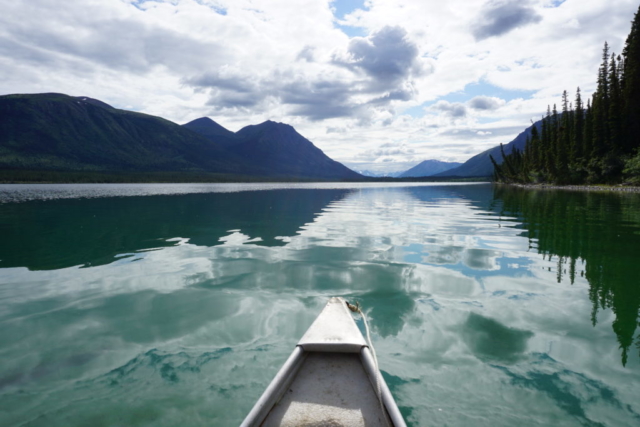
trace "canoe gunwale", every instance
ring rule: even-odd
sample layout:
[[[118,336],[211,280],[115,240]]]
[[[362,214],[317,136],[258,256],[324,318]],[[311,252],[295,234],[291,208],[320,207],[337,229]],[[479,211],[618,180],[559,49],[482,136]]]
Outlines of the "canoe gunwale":
[[[305,359],[310,352],[306,351],[300,346],[296,346],[294,350],[280,370],[278,372],[241,425],[241,427],[249,427],[260,426],[268,416],[273,407],[277,405],[288,388],[295,378]],[[380,388],[383,404],[393,427],[406,427],[405,422],[389,389],[380,372]],[[362,346],[359,356],[364,368],[374,390],[376,386],[375,376],[377,372],[371,351],[368,346]]]
[[[302,347],[296,346],[292,353],[273,379],[254,406],[241,425],[241,427],[259,426],[266,418],[271,410],[281,399],[286,389],[293,381],[308,354]]]
[[[377,384],[379,384],[383,409],[388,417],[387,421],[394,427],[406,427],[405,422],[389,389],[380,371],[376,366],[371,350],[364,339],[347,307],[344,299],[339,297],[332,297],[323,310],[310,327],[254,406],[241,425],[241,427],[257,427],[262,425],[269,416],[272,410],[282,399],[285,393],[296,378],[308,355],[316,353],[335,354],[346,353],[357,354],[364,371],[362,378],[364,382],[367,378],[376,396],[378,397]]]
[[[370,348],[366,346],[361,349],[360,357],[366,372],[375,390],[376,387],[376,375],[379,375],[380,392],[383,404],[386,410],[393,427],[406,427],[406,424],[401,414],[386,382],[382,376],[381,371],[377,370],[375,364]]]

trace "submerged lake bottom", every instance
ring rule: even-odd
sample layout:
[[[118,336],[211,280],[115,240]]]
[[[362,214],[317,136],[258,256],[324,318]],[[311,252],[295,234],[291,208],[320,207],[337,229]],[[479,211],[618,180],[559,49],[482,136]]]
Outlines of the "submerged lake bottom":
[[[408,425],[486,426],[541,425],[585,426],[627,426],[640,424],[640,195],[523,189],[487,184],[204,184],[0,185],[0,398],[0,426],[235,426],[243,419],[331,296],[359,302],[368,318],[380,368]]]

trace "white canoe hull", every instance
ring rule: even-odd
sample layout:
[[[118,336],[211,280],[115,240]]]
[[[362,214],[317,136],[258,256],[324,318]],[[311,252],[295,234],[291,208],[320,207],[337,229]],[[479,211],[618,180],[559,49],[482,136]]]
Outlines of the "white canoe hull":
[[[372,354],[349,312],[343,298],[332,298],[301,340],[244,421],[241,427],[258,426],[391,426],[402,427],[405,423],[384,380],[375,366]]]

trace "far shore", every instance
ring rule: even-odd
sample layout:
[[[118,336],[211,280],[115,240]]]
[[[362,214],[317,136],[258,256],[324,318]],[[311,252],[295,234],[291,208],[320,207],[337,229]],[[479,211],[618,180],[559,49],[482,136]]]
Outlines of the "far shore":
[[[618,185],[564,185],[542,184],[522,184],[511,183],[507,184],[497,184],[500,185],[508,185],[527,189],[544,190],[558,190],[581,191],[596,191],[607,192],[612,191],[619,192],[640,193],[640,186]]]

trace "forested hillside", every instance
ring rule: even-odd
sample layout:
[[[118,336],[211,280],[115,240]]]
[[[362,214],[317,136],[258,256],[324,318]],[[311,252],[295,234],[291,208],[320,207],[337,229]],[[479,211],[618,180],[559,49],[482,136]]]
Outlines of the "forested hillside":
[[[202,118],[182,126],[159,117],[114,108],[99,100],[53,93],[39,94],[20,94],[0,96],[0,182],[205,182],[271,180],[359,180],[363,177],[331,159],[289,125],[267,121],[259,125],[245,127],[237,133],[231,132],[208,118]]]
[[[622,182],[640,184],[640,73],[640,9],[636,14],[621,56],[609,51],[609,45],[605,42],[597,80],[597,90],[585,103],[578,87],[573,103],[569,99],[568,92],[564,91],[559,112],[556,106],[549,107],[543,120],[540,132],[534,127],[523,151],[515,149],[505,157],[501,165],[492,157],[496,180],[503,182],[572,184],[591,183],[602,183],[613,184]]]

